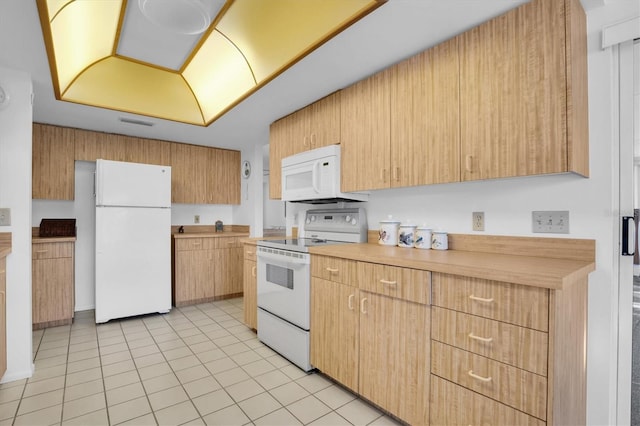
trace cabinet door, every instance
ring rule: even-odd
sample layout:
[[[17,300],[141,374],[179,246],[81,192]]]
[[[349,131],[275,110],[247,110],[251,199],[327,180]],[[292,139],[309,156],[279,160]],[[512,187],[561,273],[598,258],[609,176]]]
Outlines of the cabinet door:
[[[463,165],[462,180],[470,180],[562,172],[567,170],[567,92],[565,54],[565,2],[556,0],[538,0],[526,4],[460,35],[460,98],[461,150]]]
[[[32,261],[32,281],[33,285],[32,294],[32,315],[33,325],[57,321],[71,320],[73,317],[73,290],[74,285],[73,278],[73,258],[67,257],[65,258],[50,258],[35,260]]]
[[[459,87],[458,38],[454,38],[408,59],[391,68],[391,187],[398,187],[453,182],[460,181]]]
[[[209,162],[212,166],[209,171],[208,191],[207,195],[209,204],[240,204],[241,190],[240,151],[210,148],[209,151]]]
[[[176,203],[197,204],[207,204],[207,183],[209,179],[209,174],[213,172],[213,168],[210,163],[208,148],[204,147],[177,143],[171,143],[171,150],[172,182],[172,202]]]
[[[156,140],[140,138],[128,137],[125,147],[125,161],[139,163],[159,165],[171,165],[171,143]]]
[[[243,297],[244,321],[247,326],[253,329],[257,329],[257,265],[256,261],[244,259],[243,284]]]
[[[304,150],[303,147],[304,140],[302,132],[300,129],[300,121],[302,116],[295,113],[282,118],[271,124],[270,128],[269,147],[269,197],[272,199],[281,199],[281,160],[284,158]]]
[[[342,90],[340,129],[341,127],[341,190],[347,192],[385,188],[390,187],[390,70],[385,70]]]
[[[71,129],[75,134],[76,143],[75,150],[75,159],[82,161],[96,161],[96,159],[103,159],[117,161],[126,161],[126,144],[129,137],[122,135],[76,129]]]
[[[242,248],[235,247],[233,248],[222,248],[214,250],[215,254],[214,260],[215,278],[215,297],[222,296],[237,295],[243,292],[243,253]]]
[[[429,307],[388,297],[360,291],[361,306],[360,329],[359,391],[361,395],[410,424],[428,424],[429,374],[429,342],[430,338]]]
[[[309,121],[309,136],[310,144],[309,148],[312,149],[334,144],[339,144],[341,141],[340,134],[341,106],[340,102],[341,98],[341,92],[336,92],[312,104],[308,107]]]
[[[358,321],[358,290],[353,287],[317,278],[312,278],[311,293],[310,361],[312,365],[352,390],[358,392]]]
[[[208,298],[211,299],[214,297],[212,250],[189,250],[177,252],[175,258],[174,305],[178,307],[198,302]]]
[[[73,129],[33,123],[32,170],[32,198],[39,199],[74,200],[74,150],[75,145]]]

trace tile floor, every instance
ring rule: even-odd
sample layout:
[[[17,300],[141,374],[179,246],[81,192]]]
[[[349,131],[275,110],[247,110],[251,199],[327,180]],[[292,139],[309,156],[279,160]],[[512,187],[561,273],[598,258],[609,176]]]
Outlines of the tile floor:
[[[242,323],[242,299],[238,298],[176,309],[165,315],[153,315],[113,321],[95,326],[93,311],[77,312],[73,325],[46,329],[33,332],[35,372],[32,378],[0,385],[0,425],[51,425],[55,424],[96,425],[118,424],[141,425],[203,425],[300,425],[392,425],[398,423],[320,374],[307,374],[258,341],[257,336]]]

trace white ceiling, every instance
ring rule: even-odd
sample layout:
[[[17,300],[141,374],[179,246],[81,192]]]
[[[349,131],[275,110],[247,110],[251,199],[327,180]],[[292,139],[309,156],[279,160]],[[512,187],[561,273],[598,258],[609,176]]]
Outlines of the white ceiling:
[[[236,149],[268,143],[268,127],[271,122],[316,100],[414,54],[449,38],[521,4],[527,0],[390,0],[384,5],[325,44],[248,98],[224,116],[206,128],[55,100],[35,1],[15,0],[0,0],[0,66],[26,71],[32,75],[34,90],[33,121],[143,137]],[[154,122],[153,128],[119,122],[118,116]],[[586,5],[602,0],[585,0]]]

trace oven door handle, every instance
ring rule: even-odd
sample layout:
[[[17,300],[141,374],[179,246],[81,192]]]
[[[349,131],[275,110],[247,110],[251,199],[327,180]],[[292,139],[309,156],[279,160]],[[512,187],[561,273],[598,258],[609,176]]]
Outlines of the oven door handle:
[[[300,258],[286,257],[278,254],[259,252],[257,256],[258,257],[258,261],[263,260],[261,261],[284,267],[290,267],[295,268],[310,264],[309,256],[305,256],[304,258]]]

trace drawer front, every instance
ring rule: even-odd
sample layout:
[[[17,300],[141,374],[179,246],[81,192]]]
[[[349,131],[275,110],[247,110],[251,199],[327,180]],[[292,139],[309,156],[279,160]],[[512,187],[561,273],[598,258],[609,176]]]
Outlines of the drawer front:
[[[434,273],[433,284],[433,304],[446,308],[542,331],[548,331],[548,305],[549,293],[547,289],[453,275]]]
[[[547,381],[545,377],[492,360],[436,341],[432,341],[432,354],[431,373],[503,403],[511,407],[543,420],[546,420],[546,407]]]
[[[230,248],[240,248],[244,245],[241,242],[239,237],[219,237],[210,239],[215,240],[215,248],[221,248],[219,249]]]
[[[543,376],[547,375],[548,334],[539,331],[466,314],[443,308],[435,307],[432,310],[432,339],[532,372]]]
[[[214,238],[181,238],[175,240],[175,251],[199,250],[211,249],[215,248],[215,243]]]
[[[523,413],[505,405],[436,376],[431,376],[430,406],[430,425],[481,425],[512,426],[516,425],[537,426],[544,426],[546,422]]]
[[[423,304],[430,304],[431,286],[431,272],[413,269],[377,264],[362,262],[358,262],[358,277],[359,288],[368,291],[375,293]]]
[[[61,258],[65,258],[72,257],[73,253],[74,243],[70,242],[66,242],[62,243],[40,243],[32,245],[32,259],[35,260],[40,259]]]
[[[252,244],[244,244],[244,259],[252,261],[257,261],[256,256],[256,249],[257,249],[256,245]]]
[[[357,266],[357,262],[352,260],[337,258],[333,257],[313,255],[311,261],[311,275],[315,277],[331,281],[348,285],[357,286],[356,276]]]

